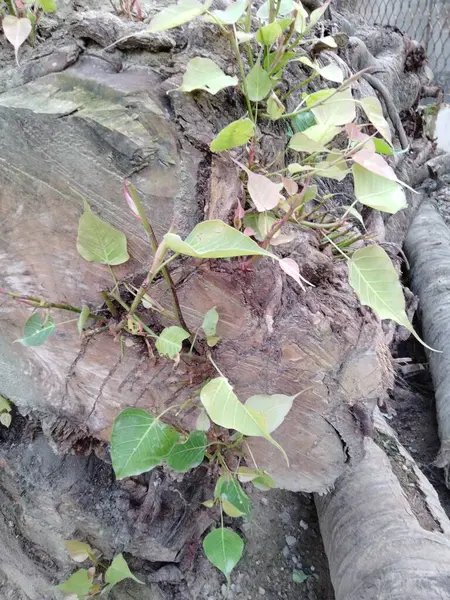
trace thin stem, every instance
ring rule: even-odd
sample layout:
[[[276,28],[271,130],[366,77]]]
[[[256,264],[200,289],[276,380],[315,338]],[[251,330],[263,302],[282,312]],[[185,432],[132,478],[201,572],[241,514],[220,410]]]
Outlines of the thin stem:
[[[246,12],[246,17],[245,21],[244,30],[246,33],[250,33],[251,29],[251,19],[252,15],[251,10],[251,2],[248,2]],[[254,62],[253,57],[251,45],[250,41],[246,41],[246,46],[248,61],[251,68],[254,66]]]
[[[63,310],[80,314],[82,311],[82,309],[75,307],[71,305],[50,302],[38,297],[24,295],[6,290],[0,288],[0,293],[4,294],[20,302],[27,304],[36,308],[53,308]],[[104,317],[99,316],[90,312],[88,317],[98,320],[104,320]]]
[[[14,5],[13,0],[5,0],[8,10],[8,13],[13,16],[16,16],[16,11]]]
[[[294,93],[303,87],[307,85],[316,78],[319,74],[315,72],[312,75],[301,82],[295,87],[284,95],[281,100],[284,102],[288,98]]]
[[[222,377],[225,379],[227,379],[224,374],[220,371],[219,367],[218,367],[212,358],[210,352],[207,352],[207,357],[211,363],[220,375]]]
[[[247,441],[245,439],[244,442],[251,457],[256,469],[258,469],[258,466],[256,462],[252,452]]]
[[[157,334],[150,329],[136,314],[132,318],[141,325],[146,332],[154,339],[158,339]],[[111,292],[111,296],[129,313],[131,307],[126,303],[118,296],[112,293]],[[117,329],[119,332],[125,323],[126,319],[119,324]]]
[[[230,39],[237,62],[241,77],[242,81],[242,86],[249,115],[250,119],[255,122],[252,108],[251,103],[249,99],[245,76],[245,73],[242,60],[240,53],[239,46],[236,37],[236,29],[233,23],[233,32],[230,36]]]
[[[324,238],[328,240],[328,242],[332,244],[332,245],[346,260],[349,260],[348,256],[340,249],[338,245],[337,245],[325,234],[324,233]]]
[[[193,349],[195,346],[196,341],[198,336],[199,330],[200,332],[200,327],[199,327],[196,332],[192,341],[191,346],[189,352],[189,354],[192,354]]]
[[[118,312],[116,308],[112,302],[107,292],[102,290],[101,294],[103,297],[105,301],[107,307],[109,311],[114,318],[118,318]]]

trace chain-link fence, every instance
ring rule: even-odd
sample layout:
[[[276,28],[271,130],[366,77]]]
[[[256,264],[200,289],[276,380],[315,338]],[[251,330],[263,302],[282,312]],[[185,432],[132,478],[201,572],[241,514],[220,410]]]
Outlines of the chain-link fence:
[[[450,102],[450,0],[358,0],[352,2],[357,12],[369,23],[395,26],[404,31],[412,38],[423,45],[429,58],[429,63],[435,77],[435,82],[443,86],[447,102]]]

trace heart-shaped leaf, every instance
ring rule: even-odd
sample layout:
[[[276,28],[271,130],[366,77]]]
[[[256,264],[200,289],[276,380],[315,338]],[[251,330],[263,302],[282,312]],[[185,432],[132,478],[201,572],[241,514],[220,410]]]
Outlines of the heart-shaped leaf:
[[[232,530],[224,528],[218,528],[209,533],[203,540],[203,547],[205,554],[209,561],[221,571],[225,576],[228,582],[232,571],[241,558],[244,548],[244,544],[241,538]]]
[[[394,214],[407,207],[405,194],[400,184],[396,182],[381,176],[363,167],[358,164],[354,164],[352,169],[354,180],[354,185],[355,197],[363,204],[372,208],[389,213]]]
[[[300,274],[298,265],[294,259],[288,258],[284,258],[279,260],[279,264],[281,268],[285,273],[291,277],[299,284],[302,289],[305,289],[302,282],[305,282],[308,286],[315,287],[307,280]]]
[[[143,585],[143,582],[136,578],[130,570],[127,563],[122,554],[118,554],[120,555],[115,556],[111,564],[108,568],[105,573],[105,583],[109,584],[112,586],[128,578],[132,579],[138,583]]]
[[[233,3],[228,6],[223,10],[219,10],[219,9],[211,11],[211,14],[214,15],[215,19],[226,25],[234,24],[241,18],[245,11],[247,4],[247,0],[239,0]],[[208,20],[214,20],[209,18],[208,18]]]
[[[266,491],[277,487],[272,477],[262,469],[250,469],[246,467],[240,467],[237,472],[238,477],[241,482],[252,482],[254,486],[262,491]]]
[[[197,0],[181,0],[178,4],[169,5],[153,17],[149,24],[149,28],[147,29],[148,33],[162,31],[177,27],[192,20],[207,11],[213,0],[209,0],[204,5]]]
[[[87,569],[81,569],[72,574],[64,583],[55,586],[66,594],[74,594],[80,600],[85,600],[93,584],[91,575]]]
[[[255,102],[260,101],[267,97],[272,88],[272,82],[267,71],[258,63],[254,65],[245,78],[247,93],[249,99]]]
[[[245,405],[264,415],[267,430],[270,434],[280,426],[291,409],[296,396],[289,396],[281,394],[268,395],[261,394],[250,397],[245,403]]]
[[[270,210],[276,207],[283,198],[281,191],[283,188],[283,183],[277,183],[273,182],[267,177],[263,175],[254,173],[241,163],[233,159],[236,164],[248,174],[248,182],[247,186],[250,196],[259,212]]]
[[[274,92],[272,92],[267,102],[267,111],[271,119],[275,120],[279,119],[284,112],[285,112],[285,108],[283,104],[278,97]]]
[[[295,4],[293,0],[281,0],[279,4],[277,2],[278,10],[278,16],[285,16],[291,13],[295,9]],[[259,7],[259,8],[256,14],[258,18],[264,21],[269,21],[270,5],[270,1],[268,0]]]
[[[175,444],[166,459],[167,464],[176,472],[180,473],[184,473],[200,465],[204,458],[206,449],[207,441],[206,435],[204,431],[194,431],[189,436],[185,442]]]
[[[392,138],[390,126],[384,117],[381,104],[377,97],[373,96],[369,96],[361,99],[360,103],[367,117],[372,124],[389,143],[392,144]]]
[[[155,344],[156,348],[161,356],[167,356],[172,359],[176,358],[181,350],[183,341],[189,337],[189,333],[180,327],[178,326],[169,326],[162,331]]]
[[[310,107],[318,123],[338,126],[339,125],[344,125],[353,121],[356,116],[355,102],[352,96],[351,89],[347,88],[346,90],[336,93],[336,90],[330,89],[320,90],[309,95],[306,99],[306,105]],[[314,106],[317,102],[322,102],[320,105]]]
[[[342,83],[344,79],[343,73],[341,69],[338,65],[334,63],[321,67],[316,61],[314,62],[306,56],[302,56],[297,59],[301,63],[311,68],[325,79],[338,83]]]
[[[397,177],[391,166],[387,163],[384,158],[368,148],[364,148],[352,156],[354,161],[366,169],[382,177],[384,177],[393,181],[398,181]]]
[[[93,558],[96,559],[94,552],[90,545],[84,542],[79,541],[75,540],[65,540],[65,547],[68,554],[74,561],[79,563],[83,562],[89,558]]]
[[[204,90],[214,95],[224,88],[237,85],[238,81],[237,77],[231,77],[226,75],[214,61],[208,58],[196,57],[188,61],[187,69],[184,75],[182,84],[178,89],[179,91],[188,92],[199,89]]]
[[[260,27],[256,34],[256,41],[262,45],[269,46],[277,39],[282,33],[282,29],[280,25],[277,21],[275,21],[267,25]]]
[[[77,251],[86,261],[110,265],[117,265],[128,261],[129,257],[127,250],[127,241],[125,235],[108,223],[96,216],[85,200],[84,207],[84,212],[79,221],[77,243]]]
[[[168,248],[175,252],[202,259],[209,258],[226,258],[240,256],[260,255],[274,257],[271,253],[258,246],[255,242],[239,231],[219,220],[209,220],[198,224],[183,242],[178,235],[169,233],[163,237]]]
[[[251,513],[251,503],[247,494],[246,494],[237,480],[231,477],[220,477],[216,485],[215,492],[215,498],[220,499],[223,504],[224,502],[224,509],[228,515],[236,518],[242,516],[249,517]],[[225,502],[229,503],[234,510],[232,510],[232,515],[227,508]]]
[[[25,346],[38,346],[44,343],[53,332],[55,329],[55,321],[49,313],[43,321],[39,313],[34,313],[25,323],[24,327],[23,338],[16,340]]]
[[[145,410],[133,408],[127,408],[121,412],[114,422],[111,438],[111,453],[112,465],[117,478],[121,479],[125,477],[137,475],[148,471],[160,464],[170,452],[172,448],[179,438],[179,434],[171,427],[163,423]]]
[[[289,143],[289,147],[296,151],[313,152],[323,152],[327,150],[326,145],[330,142],[341,132],[341,128],[333,125],[325,124],[317,124],[312,126],[300,133],[296,133],[291,139]]]
[[[212,142],[209,149],[213,152],[217,152],[227,150],[247,144],[254,134],[255,130],[254,124],[249,118],[245,118],[233,122],[221,130],[214,140]]]
[[[12,15],[8,15],[3,18],[2,25],[4,34],[7,40],[11,43],[14,48],[16,61],[16,62],[19,67],[18,53],[19,49],[28,37],[32,29],[32,24],[28,18],[19,18]]]

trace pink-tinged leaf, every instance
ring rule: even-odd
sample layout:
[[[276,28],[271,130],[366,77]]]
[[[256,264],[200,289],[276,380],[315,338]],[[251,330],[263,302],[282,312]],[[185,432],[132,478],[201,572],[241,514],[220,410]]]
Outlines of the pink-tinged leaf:
[[[298,184],[292,179],[285,177],[282,176],[281,178],[284,187],[289,196],[291,196],[295,195],[298,191]]]
[[[394,171],[385,160],[383,157],[370,150],[364,148],[352,156],[353,160],[361,166],[374,173],[393,181],[398,181],[397,177]]]
[[[8,15],[3,18],[2,23],[4,34],[8,41],[14,46],[16,62],[19,67],[18,52],[20,47],[28,37],[32,29],[32,24],[28,18],[17,18],[16,16]]]
[[[358,127],[355,123],[350,123],[345,126],[346,132],[350,140],[360,143],[364,143],[364,148],[375,152],[375,144],[371,138],[371,137],[366,134],[362,133]]]
[[[246,227],[243,232],[246,235],[250,237],[252,236],[256,236],[256,232],[250,227]]]
[[[126,200],[128,205],[130,209],[137,218],[141,221],[141,218],[138,211],[135,203],[132,196],[132,192],[128,183],[124,180],[123,188],[125,200]]]
[[[287,275],[291,277],[304,289],[305,288],[302,282],[304,282],[308,285],[313,287],[315,286],[300,275],[298,264],[294,260],[290,258],[279,259],[279,264],[281,268]]]
[[[237,200],[237,206],[235,212],[235,218],[242,219],[243,219],[245,215],[245,211],[240,202],[238,198]]]
[[[247,173],[248,177],[247,189],[251,198],[259,212],[263,212],[275,208],[283,198],[282,194],[280,193],[284,183],[274,183],[266,176],[254,173],[237,161],[233,159],[233,161],[237,164]]]

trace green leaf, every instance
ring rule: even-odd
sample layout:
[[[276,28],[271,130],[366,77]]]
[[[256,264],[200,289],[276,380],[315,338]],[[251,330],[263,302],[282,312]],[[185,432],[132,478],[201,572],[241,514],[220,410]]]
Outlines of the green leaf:
[[[242,404],[234,393],[231,386],[225,377],[218,377],[207,383],[202,389],[200,393],[200,399],[210,418],[215,424],[228,429],[233,429],[247,436],[256,436],[263,437],[269,441],[282,452],[288,462],[286,454],[281,446],[272,438],[267,430],[264,415]]]
[[[224,10],[215,10],[211,11],[215,18],[223,24],[229,25],[237,22],[241,18],[245,11],[247,3],[247,0],[242,0],[231,4]]]
[[[215,500],[211,499],[210,499],[203,502],[202,501],[202,505],[203,505],[208,508],[212,508],[215,504]]]
[[[284,112],[285,112],[285,108],[283,104],[276,94],[272,92],[267,102],[267,111],[271,119],[275,120],[279,119]]]
[[[278,12],[278,16],[283,17],[291,13],[294,9],[295,5],[293,0],[281,0],[280,5]],[[261,5],[257,12],[257,17],[262,20],[265,21],[269,20],[270,4],[269,0]]]
[[[221,130],[214,140],[212,142],[209,149],[213,152],[217,152],[227,150],[247,144],[254,134],[255,130],[254,124],[249,118],[245,118],[233,122]]]
[[[290,140],[289,145],[293,150],[311,153],[316,152],[323,152],[327,151],[326,145],[330,142],[341,132],[341,128],[333,125],[325,124],[317,124],[312,126],[300,133],[296,133]]]
[[[121,232],[95,215],[91,210],[86,200],[84,206],[84,212],[79,221],[77,243],[77,251],[86,261],[110,265],[117,265],[128,261],[129,257],[127,250],[127,241],[125,235]]]
[[[178,89],[179,91],[188,92],[199,89],[204,90],[214,95],[224,88],[231,86],[236,86],[239,78],[227,76],[214,61],[208,58],[196,57],[188,61],[187,69],[184,75],[182,84]]]
[[[276,485],[272,477],[262,469],[250,469],[246,467],[240,467],[237,473],[239,480],[243,482],[252,482],[254,486],[258,489],[262,491],[267,491],[276,487]]]
[[[209,561],[221,571],[229,582],[231,573],[233,569],[239,561],[242,555],[244,547],[244,543],[240,536],[230,529],[222,528],[218,528],[209,533],[203,541],[203,547],[205,554]]]
[[[179,434],[171,427],[163,423],[145,410],[133,408],[127,408],[121,412],[114,422],[111,438],[111,453],[112,465],[117,478],[121,479],[125,477],[137,475],[148,471],[161,463],[170,452],[172,448],[179,438]]]
[[[81,335],[90,314],[90,310],[89,306],[84,306],[81,311],[81,312],[77,321],[77,328],[79,335]]]
[[[330,2],[328,1],[318,8],[312,11],[309,18],[309,24],[307,28],[308,32],[319,20],[324,14],[329,6]]]
[[[375,149],[377,153],[391,156],[395,154],[392,147],[384,140],[380,138],[372,138],[372,142],[374,143]]]
[[[115,556],[111,564],[105,573],[105,583],[109,584],[112,586],[127,578],[133,579],[135,581],[140,584],[144,583],[133,575],[128,566],[127,563],[122,554],[118,554],[120,555]]]
[[[176,472],[180,473],[184,473],[200,465],[204,459],[206,449],[207,441],[206,435],[204,431],[193,431],[184,443],[177,443],[172,449],[166,459],[167,464]]]
[[[272,254],[263,249],[247,236],[230,226],[219,220],[204,221],[196,226],[184,241],[176,234],[168,233],[163,237],[168,248],[175,252],[198,258],[226,258],[240,256],[260,255],[273,257]]]
[[[292,127],[295,133],[299,133],[304,131],[312,126],[316,124],[316,120],[312,111],[306,111],[291,118]]]
[[[3,412],[9,412],[12,410],[12,406],[9,400],[0,395],[0,413]]]
[[[242,488],[238,481],[234,478],[220,477],[215,490],[215,498],[219,499],[223,502],[223,506],[226,513],[234,518],[242,516],[249,517],[251,512],[251,503],[249,498]],[[234,510],[229,511],[229,507],[225,502],[229,503]]]
[[[405,308],[405,301],[397,273],[387,253],[379,245],[372,245],[356,250],[349,261],[349,283],[356,293],[362,305],[370,307],[380,319],[390,319],[405,327],[426,347],[433,350],[420,339],[409,320]]]
[[[356,116],[355,102],[352,96],[351,89],[347,88],[346,90],[339,92],[333,89],[324,89],[310,94],[306,99],[306,105],[310,107],[318,123],[338,126],[339,125],[345,125],[353,121]],[[313,104],[323,100],[323,103],[313,108]]]
[[[55,330],[55,322],[49,313],[43,322],[40,313],[35,313],[25,322],[24,329],[23,338],[16,340],[25,346],[38,346],[44,343]]]
[[[258,412],[264,416],[267,430],[270,433],[276,430],[282,423],[292,407],[294,401],[298,394],[293,396],[289,396],[281,394],[267,395],[261,394],[250,397],[245,403],[246,406]]]
[[[206,12],[211,4],[211,1],[202,4],[196,0],[182,0],[177,4],[169,5],[153,17],[149,24],[149,28],[147,30],[148,33],[167,30],[181,25],[190,21]]]
[[[84,542],[79,541],[75,540],[65,540],[65,547],[68,554],[75,562],[83,562],[89,558],[95,558],[94,552],[90,545]]]
[[[392,139],[390,126],[384,117],[381,104],[377,97],[373,96],[361,98],[360,103],[368,119],[384,138],[392,145]]]
[[[272,82],[268,73],[260,64],[255,64],[247,75],[245,79],[248,97],[250,100],[255,102],[260,101],[267,97],[272,88]]]
[[[323,67],[316,61],[313,62],[309,57],[305,56],[300,56],[297,60],[303,64],[311,68],[325,79],[338,83],[342,83],[344,79],[343,73],[340,67],[336,63],[331,63]]]
[[[348,214],[352,215],[355,218],[361,223],[364,228],[365,228],[365,226],[364,221],[362,216],[354,206],[350,205],[342,205],[341,208],[346,210],[345,211],[344,216]]]
[[[44,12],[48,13],[55,12],[56,10],[56,4],[55,0],[38,0],[38,5],[42,8]]]
[[[305,574],[303,570],[300,570],[294,569],[292,577],[294,583],[302,583],[309,579],[309,575]]]
[[[275,21],[267,25],[261,27],[256,33],[256,41],[262,45],[269,46],[282,34],[282,28],[278,22]]]
[[[354,180],[354,189],[356,199],[365,205],[378,210],[393,214],[407,207],[405,194],[399,183],[391,180],[372,172],[358,164],[354,164],[352,169]]]
[[[155,344],[156,348],[161,356],[167,356],[173,359],[177,357],[182,348],[182,342],[189,337],[189,333],[180,327],[178,326],[171,326],[164,329],[158,338]]]
[[[0,414],[0,423],[4,426],[8,428],[9,428],[10,425],[12,421],[12,417],[10,413],[8,412],[4,412]]]
[[[206,312],[202,324],[202,328],[204,332],[207,337],[214,336],[216,335],[216,330],[219,319],[219,315],[215,306]]]
[[[92,579],[89,574],[87,569],[80,569],[73,574],[63,583],[56,586],[60,590],[67,594],[71,594],[76,595],[79,600],[84,600],[88,594],[92,586]]]

